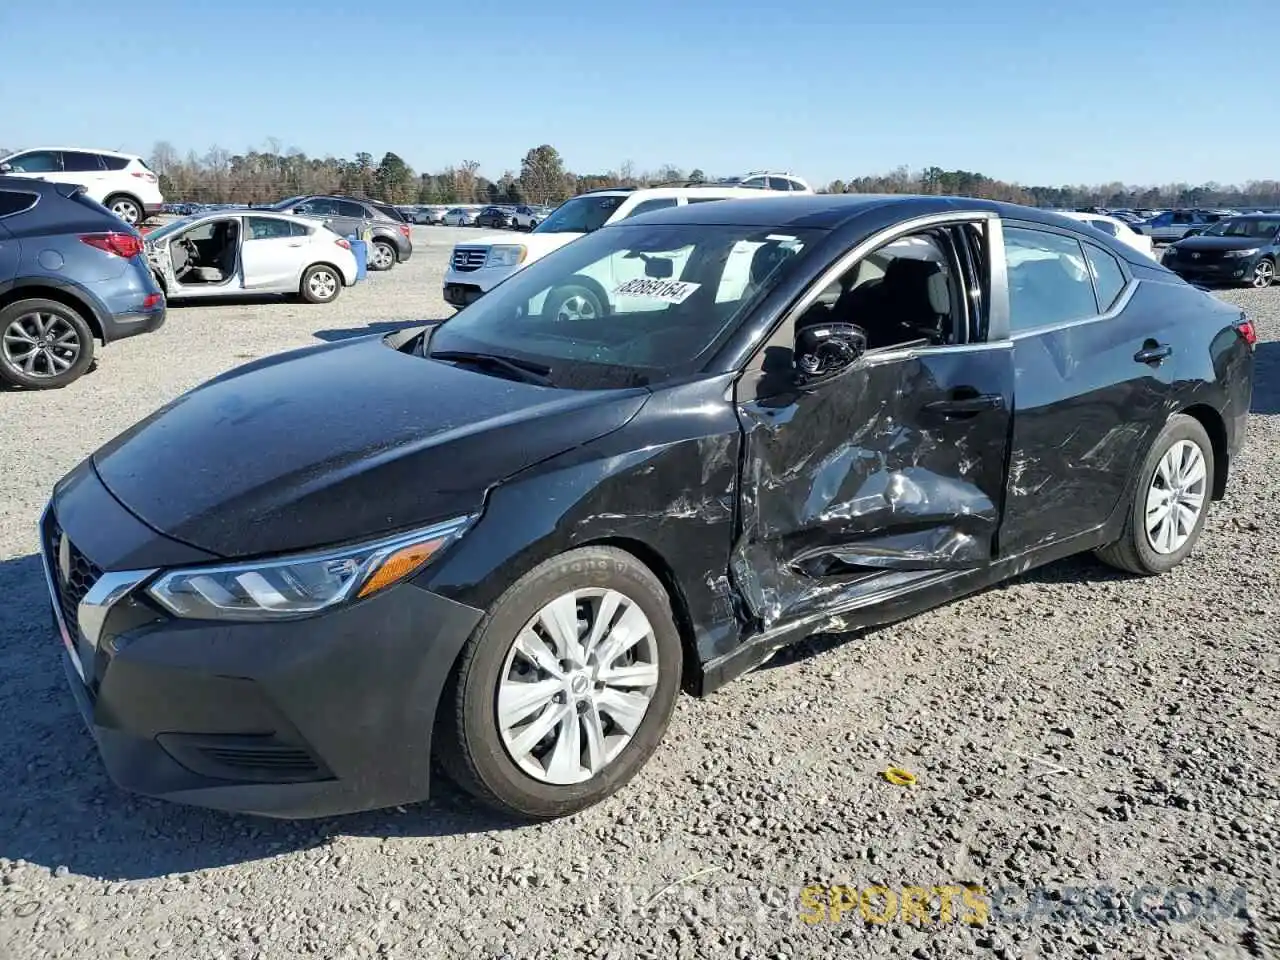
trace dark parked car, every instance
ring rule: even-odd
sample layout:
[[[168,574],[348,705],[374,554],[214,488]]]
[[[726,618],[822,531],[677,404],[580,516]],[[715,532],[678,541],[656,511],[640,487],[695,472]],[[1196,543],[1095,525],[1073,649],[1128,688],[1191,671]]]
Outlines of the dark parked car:
[[[0,383],[32,389],[61,388],[79,378],[92,365],[96,341],[105,344],[158,329],[164,323],[166,303],[143,255],[144,242],[138,232],[87,195],[83,186],[0,176]]]
[[[1189,557],[1242,445],[1251,397],[1255,336],[1247,317],[1115,240],[1069,218],[989,201],[950,198],[795,195],[673,207],[606,226],[538,260],[447,321],[263,358],[205,383],[110,442],[56,485],[40,529],[70,685],[115,781],[138,792],[210,806],[280,816],[312,816],[420,800],[428,794],[433,758],[480,800],[534,819],[561,816],[607,797],[641,768],[662,737],[680,689],[705,695],[805,635],[893,621],[1082,550],[1135,574],[1163,574]],[[606,293],[607,315],[587,322],[543,310],[611,263],[640,269]]]
[[[354,235],[361,237],[366,229],[372,232],[372,245],[369,252],[368,267],[373,270],[389,270],[397,263],[408,262],[413,251],[411,226],[394,206],[378,202],[350,197],[322,196],[301,196],[279,201],[268,208],[320,219],[330,229],[344,237]]]
[[[475,226],[483,228],[510,228],[515,226],[515,217],[514,212],[508,209],[496,206],[491,206],[483,208],[475,219]]]
[[[1222,220],[1198,234],[1182,240],[1168,247],[1163,256],[1163,264],[1187,280],[1202,283],[1246,283],[1258,288],[1270,287],[1275,279],[1277,262],[1280,262],[1280,215],[1244,215]]]

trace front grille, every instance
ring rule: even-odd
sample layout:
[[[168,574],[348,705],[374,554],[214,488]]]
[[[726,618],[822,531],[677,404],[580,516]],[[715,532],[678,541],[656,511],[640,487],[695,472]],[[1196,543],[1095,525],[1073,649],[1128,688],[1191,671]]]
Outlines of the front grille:
[[[1199,251],[1178,251],[1178,260],[1192,265],[1207,265],[1220,263],[1223,259],[1222,251],[1203,250]]]
[[[78,606],[93,585],[101,578],[103,571],[91,561],[67,538],[55,519],[51,519],[46,538],[45,549],[53,579],[57,602],[69,632],[75,637],[79,633]]]
[[[464,272],[470,272],[483,267],[488,255],[488,248],[455,248],[452,258],[452,265],[454,269]]]

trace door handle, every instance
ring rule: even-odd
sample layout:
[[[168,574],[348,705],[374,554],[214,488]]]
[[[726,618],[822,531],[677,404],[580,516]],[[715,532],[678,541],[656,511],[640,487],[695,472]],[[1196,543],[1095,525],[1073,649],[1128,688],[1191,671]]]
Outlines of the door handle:
[[[1174,352],[1171,345],[1158,343],[1149,339],[1133,357],[1134,361],[1139,363],[1159,365]]]
[[[925,413],[952,418],[970,417],[982,412],[999,409],[1004,406],[1004,397],[999,394],[977,394],[932,401],[922,406]]]
[[[292,242],[288,244],[289,247],[298,248],[304,246],[304,242]]]

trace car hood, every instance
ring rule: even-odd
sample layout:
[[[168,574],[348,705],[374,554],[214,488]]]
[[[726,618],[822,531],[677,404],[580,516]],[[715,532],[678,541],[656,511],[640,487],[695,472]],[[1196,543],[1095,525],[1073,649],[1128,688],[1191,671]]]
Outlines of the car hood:
[[[543,256],[585,235],[575,232],[514,234],[507,232],[500,234],[487,235],[474,240],[469,240],[456,245],[460,247],[472,247],[500,245],[523,245],[529,250],[528,260]]]
[[[400,352],[376,335],[287,353],[245,365],[190,391],[99,449],[93,458],[99,477],[116,498],[140,519],[167,536],[225,558],[269,554],[359,540],[480,510],[487,489],[525,468],[619,428],[638,412],[649,394],[645,389],[598,391],[561,390],[522,383]]]
[[[1178,241],[1175,245],[1179,250],[1200,251],[1217,251],[1264,248],[1270,245],[1270,241],[1262,238],[1206,236],[1201,235],[1188,238]]]

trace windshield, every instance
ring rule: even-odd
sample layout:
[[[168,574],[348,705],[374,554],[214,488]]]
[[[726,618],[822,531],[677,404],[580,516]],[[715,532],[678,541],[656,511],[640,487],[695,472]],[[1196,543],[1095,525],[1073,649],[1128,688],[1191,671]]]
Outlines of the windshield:
[[[628,197],[611,195],[597,196],[583,195],[566,201],[547,217],[533,232],[542,234],[549,233],[590,233],[603,226]]]
[[[1280,218],[1272,219],[1239,218],[1222,220],[1202,232],[1204,236],[1218,236],[1263,239],[1271,239],[1280,229]]]
[[[164,239],[188,227],[202,217],[193,215],[172,221],[146,234],[146,240],[152,240]]]
[[[549,368],[548,379],[557,387],[597,389],[648,385],[701,370],[714,349],[733,332],[762,295],[792,270],[822,234],[810,229],[778,231],[745,225],[682,225],[637,223],[611,226],[560,248],[511,277],[436,328],[428,345],[431,355],[456,351],[484,352]]]

